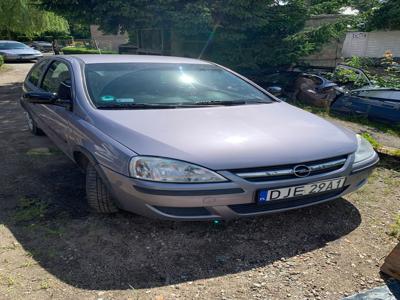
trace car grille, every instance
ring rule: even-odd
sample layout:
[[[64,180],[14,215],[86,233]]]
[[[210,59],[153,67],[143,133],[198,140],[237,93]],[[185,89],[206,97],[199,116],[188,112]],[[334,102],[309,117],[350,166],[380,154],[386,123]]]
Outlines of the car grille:
[[[245,204],[229,205],[229,207],[235,212],[239,214],[249,214],[280,210],[310,205],[322,201],[332,198],[337,197],[345,191],[349,187],[347,186],[340,188],[342,189],[311,195],[301,196],[299,197],[286,199],[282,200],[270,201],[263,205],[259,205],[255,203]]]
[[[308,177],[320,174],[322,174],[338,170],[342,168],[345,164],[347,160],[348,156],[346,155],[328,159],[313,161],[302,163],[269,167],[263,167],[229,170],[234,174],[242,178],[252,182],[260,182],[280,180],[291,179],[295,179],[301,177],[296,175],[294,171],[295,167],[300,166],[304,166],[308,167],[309,171]]]

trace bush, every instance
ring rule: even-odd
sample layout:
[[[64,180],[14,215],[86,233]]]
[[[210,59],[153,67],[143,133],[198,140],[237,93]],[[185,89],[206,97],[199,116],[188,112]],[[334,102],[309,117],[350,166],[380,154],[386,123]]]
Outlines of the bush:
[[[101,50],[85,48],[73,47],[65,47],[61,49],[62,52],[67,55],[70,54],[117,54],[116,52],[107,50]]]
[[[4,63],[3,55],[2,57],[0,54],[0,69]]]

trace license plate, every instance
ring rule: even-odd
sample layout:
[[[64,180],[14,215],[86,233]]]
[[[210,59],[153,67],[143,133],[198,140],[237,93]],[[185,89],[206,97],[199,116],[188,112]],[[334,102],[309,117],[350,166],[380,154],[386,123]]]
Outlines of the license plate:
[[[295,186],[277,189],[266,189],[258,191],[257,200],[259,204],[263,204],[269,201],[280,200],[298,197],[314,194],[322,193],[331,191],[339,189],[343,187],[346,179],[345,177],[344,177],[321,181],[304,185]]]

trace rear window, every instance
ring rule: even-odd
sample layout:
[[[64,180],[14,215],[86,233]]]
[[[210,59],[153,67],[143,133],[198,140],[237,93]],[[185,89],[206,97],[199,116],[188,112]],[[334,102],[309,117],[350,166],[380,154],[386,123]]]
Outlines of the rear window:
[[[118,103],[147,104],[165,104],[188,105],[203,101],[238,101],[249,100],[272,101],[268,96],[250,84],[231,73],[221,68],[210,65],[196,64],[124,63],[105,63],[101,64],[87,64],[85,70],[86,84],[91,98],[96,106],[114,105]]]

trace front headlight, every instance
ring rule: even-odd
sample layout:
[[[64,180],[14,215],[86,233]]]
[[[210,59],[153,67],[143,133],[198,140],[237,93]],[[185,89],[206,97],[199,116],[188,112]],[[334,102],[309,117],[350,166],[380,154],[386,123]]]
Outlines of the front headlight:
[[[361,136],[357,134],[358,147],[356,152],[355,154],[355,158],[354,163],[358,163],[367,159],[371,157],[375,154],[375,152],[372,146],[366,139]]]
[[[217,173],[202,167],[181,161],[170,159],[152,157],[138,156],[132,158],[129,165],[130,176],[138,179],[161,182],[178,183],[198,183],[221,182],[227,181],[227,179]]]

